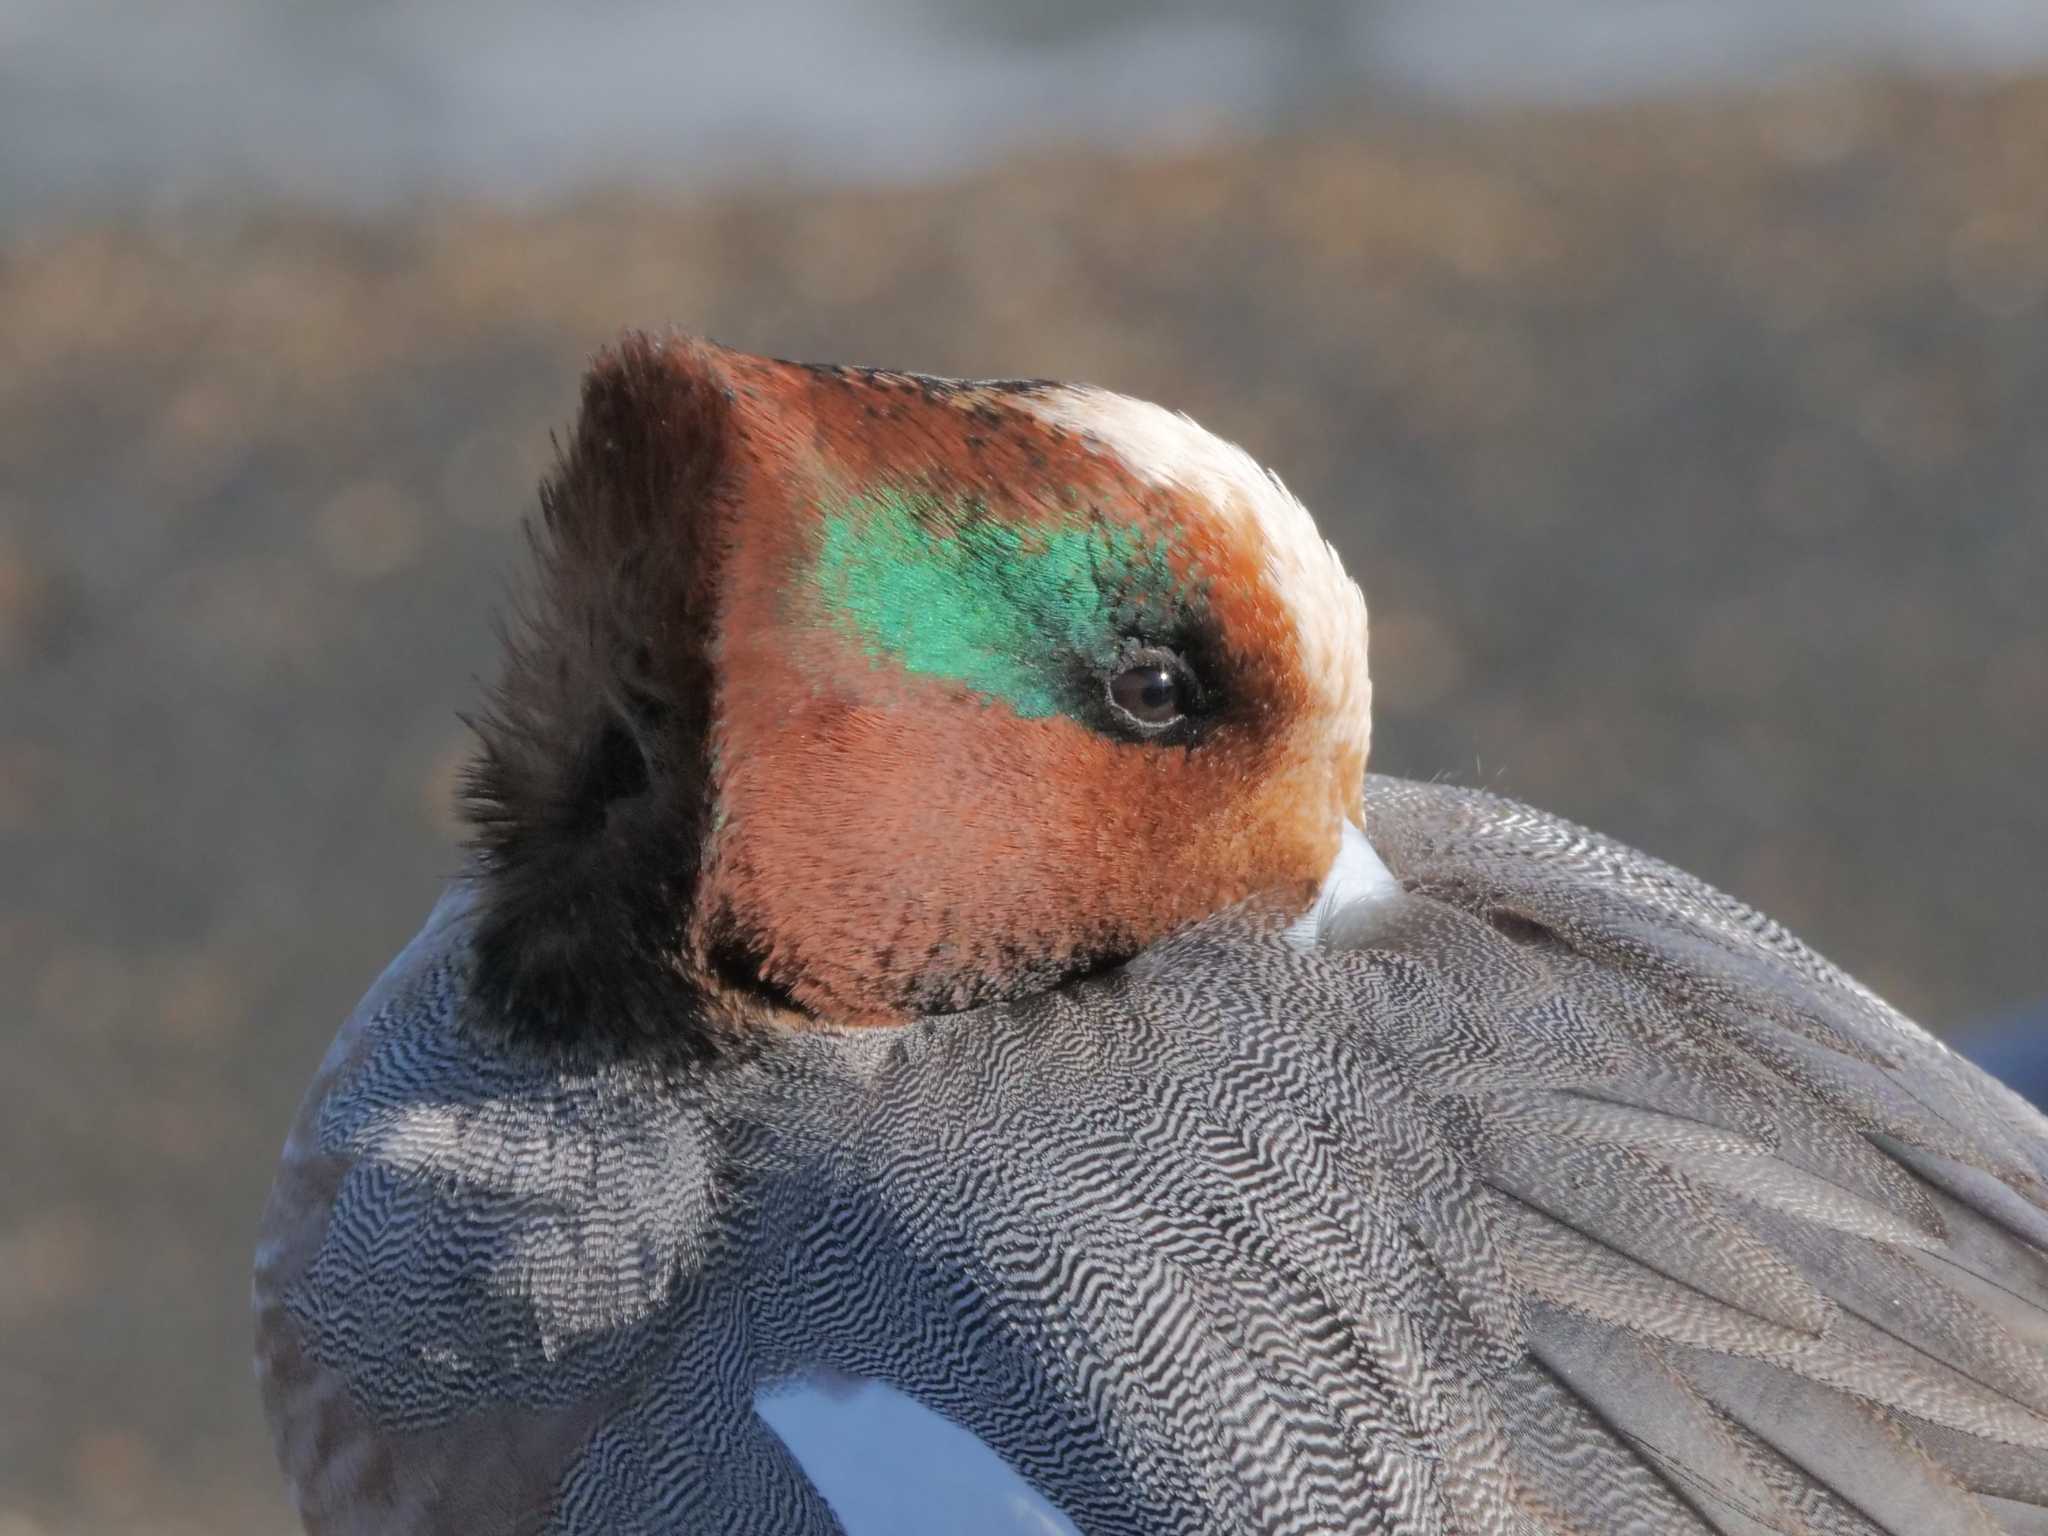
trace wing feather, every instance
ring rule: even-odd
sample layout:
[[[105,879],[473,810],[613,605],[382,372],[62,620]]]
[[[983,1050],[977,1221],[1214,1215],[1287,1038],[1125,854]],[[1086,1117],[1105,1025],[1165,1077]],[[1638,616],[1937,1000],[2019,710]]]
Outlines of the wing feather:
[[[2048,1121],[1767,920],[1676,871],[1571,825],[1475,792],[1373,780],[1367,804],[1374,841],[1406,895],[1356,937],[1360,958],[1403,981],[1387,1031],[1427,1067],[1425,1090],[1469,1136],[1523,1313],[1534,1370],[1508,1377],[1505,1419],[1519,1468],[1549,1491],[1555,1531],[1664,1530],[1614,1519],[1617,1474],[1580,1475],[1619,1446],[1685,1509],[1668,1527],[1730,1533],[2010,1536],[2048,1530]]]

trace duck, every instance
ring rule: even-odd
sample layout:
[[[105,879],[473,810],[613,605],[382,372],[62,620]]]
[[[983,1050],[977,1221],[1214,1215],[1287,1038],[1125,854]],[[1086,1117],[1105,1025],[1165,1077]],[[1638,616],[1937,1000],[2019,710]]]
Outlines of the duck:
[[[588,1533],[1377,1533],[1381,1536],[2025,1536],[2048,1531],[2048,1120],[1775,923],[1671,866],[1552,815],[1474,789],[1371,775],[1367,605],[1305,507],[1247,454],[1162,406],[1050,380],[971,381],[761,358],[685,336],[630,333],[596,357],[531,530],[534,579],[511,618],[466,791],[472,859],[336,1036],[290,1129],[260,1227],[253,1286],[257,1382],[291,1500],[314,1536]]]

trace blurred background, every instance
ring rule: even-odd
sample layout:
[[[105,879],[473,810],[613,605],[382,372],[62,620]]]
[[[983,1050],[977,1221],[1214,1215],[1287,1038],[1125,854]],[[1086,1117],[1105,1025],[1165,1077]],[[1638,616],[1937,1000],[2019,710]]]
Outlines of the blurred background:
[[[455,716],[493,665],[489,614],[522,557],[518,529],[587,355],[624,325],[681,325],[754,350],[952,373],[1084,378],[1182,407],[1280,469],[1341,546],[1373,602],[1379,768],[1493,787],[1574,816],[1686,866],[1772,912],[1921,1018],[2019,1076],[2039,1069],[2048,803],[2048,8],[2030,0],[1283,0],[1267,4],[850,0],[742,7],[613,0],[297,0],[0,0],[0,1234],[0,1535],[288,1531],[247,1371],[246,1272],[254,1222],[292,1105],[331,1033],[461,860],[450,792],[470,744]]]

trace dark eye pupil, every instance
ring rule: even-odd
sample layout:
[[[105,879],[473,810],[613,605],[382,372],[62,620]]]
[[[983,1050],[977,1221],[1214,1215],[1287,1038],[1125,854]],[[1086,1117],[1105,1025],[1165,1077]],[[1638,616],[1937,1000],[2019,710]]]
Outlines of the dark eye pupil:
[[[1155,663],[1129,667],[1113,676],[1110,685],[1111,698],[1118,706],[1138,720],[1148,724],[1165,724],[1183,714],[1180,680],[1171,669]]]

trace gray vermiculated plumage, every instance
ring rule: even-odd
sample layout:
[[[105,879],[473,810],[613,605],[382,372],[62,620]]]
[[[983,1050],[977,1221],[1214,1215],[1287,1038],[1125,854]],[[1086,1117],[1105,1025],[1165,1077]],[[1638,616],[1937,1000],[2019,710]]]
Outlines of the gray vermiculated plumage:
[[[1975,1536],[2048,1532],[2048,1122],[1770,923],[1684,875],[1568,824],[1481,793],[1373,778],[1366,827],[1405,893],[1346,914],[1307,950],[1257,912],[1219,914],[1109,975],[1037,999],[878,1032],[790,1034],[741,1063],[663,1072],[628,1064],[575,1073],[485,1050],[462,1026],[464,895],[455,892],[338,1040],[287,1153],[258,1266],[259,1354],[283,1456],[314,1530],[358,1532],[834,1532],[833,1516],[752,1406],[760,1385],[818,1369],[889,1382],[980,1436],[1092,1536],[1127,1531]]]

